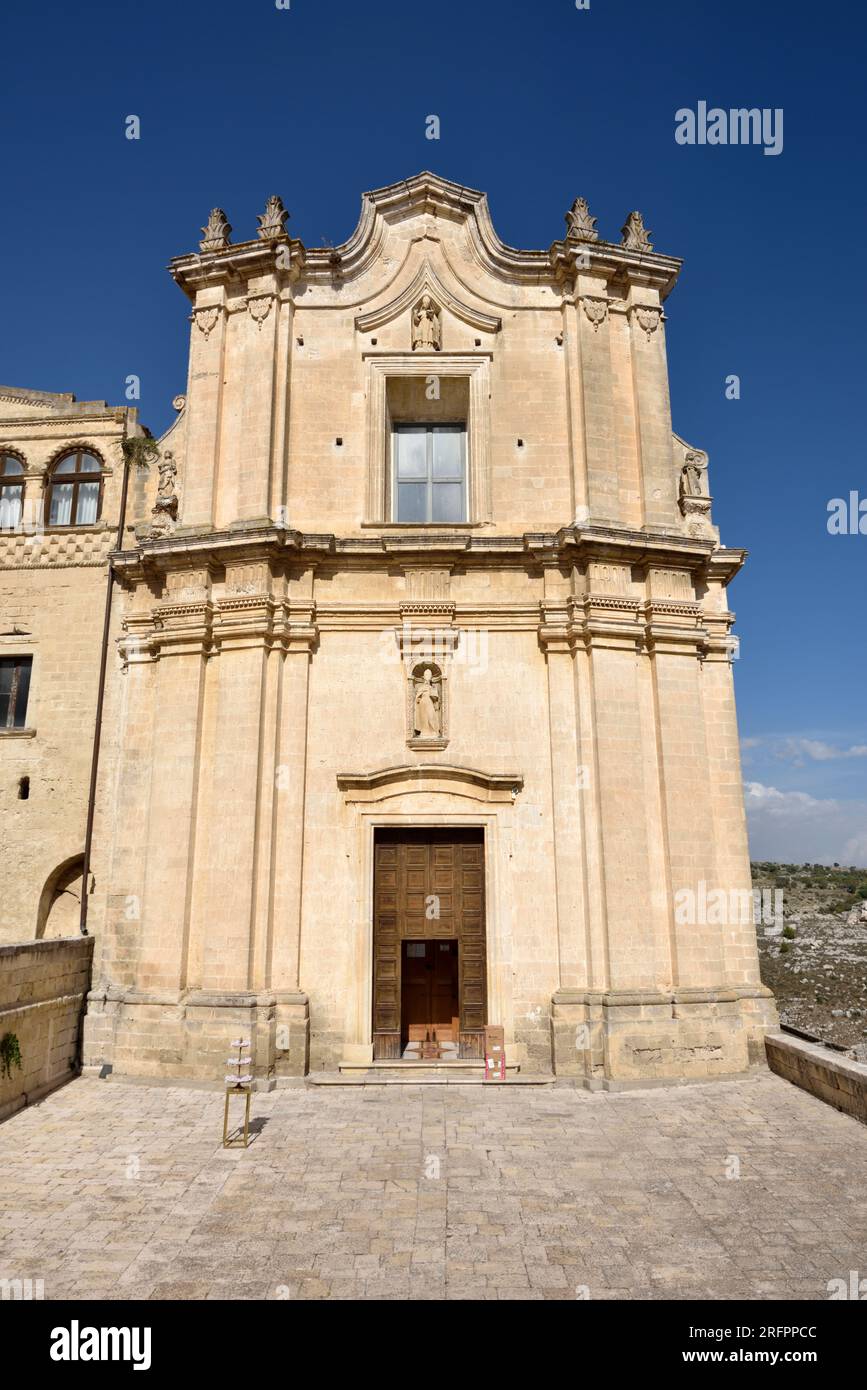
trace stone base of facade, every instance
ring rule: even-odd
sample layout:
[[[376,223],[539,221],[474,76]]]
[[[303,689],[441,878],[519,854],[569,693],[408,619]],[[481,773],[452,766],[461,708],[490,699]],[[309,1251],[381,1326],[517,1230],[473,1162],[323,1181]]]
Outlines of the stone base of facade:
[[[110,988],[90,992],[84,1027],[83,1069],[93,1072],[110,1065],[113,1073],[121,1076],[208,1081],[222,1085],[232,1044],[238,1038],[250,1039],[253,1072],[258,1088],[270,1088],[282,1079],[305,1075],[309,1065],[309,1015],[307,995],[297,991],[262,993],[201,991],[148,993]]]
[[[668,992],[638,991],[595,992],[578,990],[559,990],[552,999],[552,1043],[555,1073],[560,1077],[575,1079],[591,1090],[614,1090],[641,1085],[668,1084],[740,1075],[765,1063],[764,1036],[779,1025],[772,993],[761,985],[745,988],[685,989]]]
[[[552,998],[550,1053],[545,1057],[535,1048],[533,1071],[553,1070],[557,1077],[596,1091],[738,1076],[765,1064],[765,1035],[779,1026],[772,994],[762,986],[661,992],[559,990]],[[310,1067],[310,1021],[307,995],[294,991],[277,993],[151,992],[105,988],[91,991],[84,1027],[83,1069],[95,1073],[108,1065],[115,1076],[221,1084],[232,1043],[239,1037],[249,1039],[257,1087],[266,1089],[308,1074]]]

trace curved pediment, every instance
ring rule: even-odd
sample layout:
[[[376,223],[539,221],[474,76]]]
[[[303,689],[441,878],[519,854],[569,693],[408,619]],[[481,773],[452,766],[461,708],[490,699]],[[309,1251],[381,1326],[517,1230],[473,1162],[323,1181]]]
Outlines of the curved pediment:
[[[413,792],[440,793],[463,796],[478,802],[511,803],[524,786],[522,774],[487,773],[478,769],[446,764],[417,763],[384,768],[368,773],[346,773],[337,775],[337,783],[347,803],[379,801]]]
[[[443,308],[475,330],[496,333],[501,329],[502,321],[500,317],[487,314],[468,305],[449,290],[433,266],[427,260],[418,270],[412,280],[401,293],[382,306],[356,317],[354,326],[363,333],[374,331],[395,320],[407,311],[425,294],[429,295]]]
[[[427,170],[412,177],[364,194],[360,219],[354,233],[344,244],[332,249],[310,249],[307,254],[306,269],[315,273],[321,268],[338,262],[343,277],[358,276],[376,257],[382,247],[384,226],[411,218],[424,216],[465,223],[479,262],[500,279],[538,283],[551,281],[552,275],[547,252],[515,249],[505,244],[494,230],[485,193],[456,184]]]

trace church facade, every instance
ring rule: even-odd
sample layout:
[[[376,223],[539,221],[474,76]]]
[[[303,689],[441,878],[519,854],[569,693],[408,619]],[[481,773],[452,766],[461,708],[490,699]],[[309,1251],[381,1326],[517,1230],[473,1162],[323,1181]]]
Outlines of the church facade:
[[[0,634],[9,688],[0,758],[51,770],[95,706],[101,614],[88,595],[112,556],[114,578],[86,919],[97,945],[85,1030],[85,1065],[121,1074],[219,1079],[231,1039],[248,1036],[260,1085],[319,1071],[399,1067],[432,1046],[441,1059],[478,1059],[487,1025],[503,1027],[508,1064],[604,1087],[737,1074],[761,1060],[774,1002],[760,981],[752,912],[727,910],[751,892],[732,675],[729,586],[745,555],[723,545],[712,521],[707,456],[672,432],[663,311],[681,262],[654,249],[640,214],[630,213],[618,239],[604,240],[582,198],[568,212],[566,236],[544,251],[517,251],[499,240],[482,194],[425,173],[364,196],[358,228],[343,246],[310,249],[290,236],[282,200],[270,198],[251,239],[236,241],[222,211],[211,213],[198,252],[173,260],[170,272],[191,304],[189,375],[173,427],[148,450],[134,412],[74,406],[67,398],[0,408],[0,435],[42,508],[41,558],[6,564],[33,539],[0,535],[0,577],[20,616]],[[17,885],[17,935],[70,931],[57,883],[74,886],[87,800],[85,745],[43,836],[36,790],[9,810],[15,835],[41,849]],[[64,740],[51,750],[51,679],[59,699],[63,672],[75,695]],[[51,586],[67,594],[66,664],[48,659],[60,639]],[[19,695],[24,667],[41,711],[34,732]],[[683,908],[712,894],[724,905],[716,912]],[[130,484],[127,517],[118,516],[123,470]],[[89,566],[67,560],[91,545]]]

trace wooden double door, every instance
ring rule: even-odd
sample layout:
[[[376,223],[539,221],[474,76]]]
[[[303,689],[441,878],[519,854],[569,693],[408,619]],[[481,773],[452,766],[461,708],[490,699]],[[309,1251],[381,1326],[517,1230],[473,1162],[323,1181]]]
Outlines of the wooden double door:
[[[374,1059],[399,1059],[409,1039],[411,1029],[448,1028],[454,1018],[461,1056],[481,1057],[487,1017],[483,831],[473,828],[397,829],[376,831],[374,871],[373,1020]]]

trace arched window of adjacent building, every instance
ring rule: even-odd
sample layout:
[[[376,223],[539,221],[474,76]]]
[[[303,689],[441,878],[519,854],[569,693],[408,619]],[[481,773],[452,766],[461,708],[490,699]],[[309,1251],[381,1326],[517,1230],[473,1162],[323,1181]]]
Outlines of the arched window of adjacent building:
[[[46,503],[46,522],[49,527],[82,526],[94,524],[99,517],[103,475],[101,461],[94,455],[82,449],[64,455],[53,465],[49,475]]]
[[[24,488],[24,467],[20,459],[13,455],[0,452],[0,530],[15,529],[20,525],[23,510]]]

